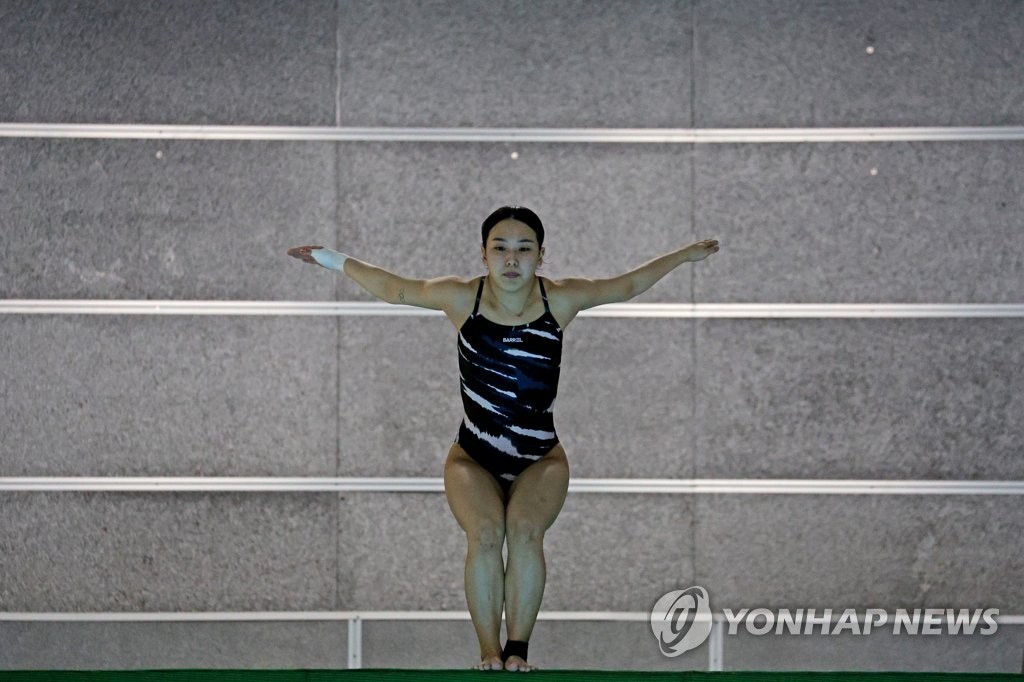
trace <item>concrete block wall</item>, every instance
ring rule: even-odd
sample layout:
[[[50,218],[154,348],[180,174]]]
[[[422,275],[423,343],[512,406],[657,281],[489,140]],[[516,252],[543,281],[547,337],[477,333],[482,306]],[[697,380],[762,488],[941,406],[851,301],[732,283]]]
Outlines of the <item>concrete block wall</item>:
[[[322,242],[409,276],[479,274],[478,222],[498,204],[520,203],[536,209],[547,225],[548,275],[610,275],[700,237],[721,240],[721,254],[675,272],[638,300],[645,302],[858,303],[1020,303],[1024,297],[1024,145],[998,142],[675,145],[36,139],[0,137],[0,298],[369,301],[354,283],[285,257],[289,246]],[[332,126],[663,128],[1024,125],[1024,4],[1017,2],[404,2],[114,2],[73,4],[55,1],[6,3],[0,16],[0,122]],[[581,319],[568,329],[556,421],[575,477],[1021,480],[1024,476],[1022,319]],[[0,319],[0,476],[437,476],[460,418],[454,331],[443,318],[3,315]],[[398,493],[0,493],[0,611],[461,610],[464,541],[441,495]],[[666,591],[702,584],[717,608],[999,608],[1003,614],[1024,614],[1024,510],[1018,496],[586,495],[572,495],[549,536],[546,610],[645,611]],[[345,667],[345,623],[0,623],[0,668],[155,667]],[[1009,625],[990,638],[726,638],[725,667],[1020,671],[1024,632]],[[663,658],[646,624],[540,622],[530,652],[542,667],[703,668],[706,647],[676,659]],[[469,623],[366,623],[362,659],[367,667],[464,667],[477,655]]]

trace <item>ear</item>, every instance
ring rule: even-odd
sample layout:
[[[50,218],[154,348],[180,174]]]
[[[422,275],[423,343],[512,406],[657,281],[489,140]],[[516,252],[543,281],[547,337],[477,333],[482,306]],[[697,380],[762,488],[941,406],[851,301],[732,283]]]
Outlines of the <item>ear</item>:
[[[542,266],[545,254],[545,247],[540,247],[539,252],[538,267]]]
[[[486,250],[485,245],[481,245],[480,249],[481,257],[482,261],[486,263]]]

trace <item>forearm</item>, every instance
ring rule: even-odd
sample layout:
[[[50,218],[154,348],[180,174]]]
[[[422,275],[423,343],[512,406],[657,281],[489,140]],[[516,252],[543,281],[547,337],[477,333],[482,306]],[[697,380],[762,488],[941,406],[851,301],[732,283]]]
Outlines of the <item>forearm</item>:
[[[311,254],[318,263],[326,268],[342,272],[372,295],[389,303],[398,303],[404,280],[400,276],[378,267],[329,249],[316,249]]]
[[[630,284],[630,298],[637,296],[646,291],[670,272],[680,265],[691,260],[692,245],[688,245],[650,260],[626,275]]]

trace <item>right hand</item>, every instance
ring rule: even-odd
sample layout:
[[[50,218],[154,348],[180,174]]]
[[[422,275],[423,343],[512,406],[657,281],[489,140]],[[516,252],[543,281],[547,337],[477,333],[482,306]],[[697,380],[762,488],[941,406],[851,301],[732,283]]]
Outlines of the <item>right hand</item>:
[[[305,246],[295,247],[288,250],[288,255],[299,259],[308,264],[319,265],[319,263],[312,257],[311,252],[314,250],[325,248],[322,246],[310,245],[312,246]]]
[[[702,260],[719,251],[719,244],[718,240],[712,239],[708,239],[695,243],[688,247],[688,261],[695,262]]]

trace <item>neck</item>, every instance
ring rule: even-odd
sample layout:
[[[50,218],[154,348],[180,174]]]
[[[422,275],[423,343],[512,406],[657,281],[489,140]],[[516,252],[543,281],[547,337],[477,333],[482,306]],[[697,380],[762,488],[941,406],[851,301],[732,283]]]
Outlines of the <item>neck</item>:
[[[536,282],[536,277],[533,277],[530,286],[526,287],[518,292],[506,292],[494,285],[489,276],[487,279],[487,288],[498,307],[510,315],[515,317],[519,317],[525,314],[526,309],[532,300],[534,291],[537,287]]]

